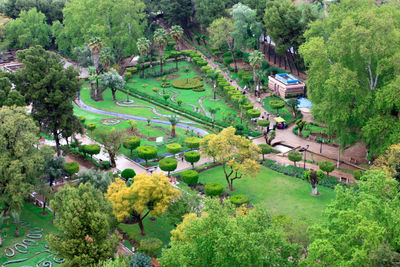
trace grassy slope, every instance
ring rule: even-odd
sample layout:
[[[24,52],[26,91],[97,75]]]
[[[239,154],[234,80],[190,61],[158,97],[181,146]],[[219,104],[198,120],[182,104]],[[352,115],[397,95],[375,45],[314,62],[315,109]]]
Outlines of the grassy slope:
[[[322,187],[318,187],[321,195],[316,197],[311,195],[311,189],[308,183],[304,181],[278,173],[269,169],[262,167],[262,171],[254,178],[247,178],[234,181],[234,186],[237,190],[231,193],[232,195],[237,194],[244,194],[248,196],[252,204],[262,206],[266,208],[273,214],[284,214],[310,222],[318,221],[323,219],[322,212],[334,197],[335,195],[333,190]],[[226,186],[227,184],[221,167],[217,167],[201,173],[199,181],[202,183],[213,182],[218,182]]]

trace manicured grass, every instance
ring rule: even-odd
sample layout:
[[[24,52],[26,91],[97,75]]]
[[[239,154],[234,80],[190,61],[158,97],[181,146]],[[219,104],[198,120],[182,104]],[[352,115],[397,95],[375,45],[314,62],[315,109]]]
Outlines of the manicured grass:
[[[140,229],[138,224],[119,224],[119,228],[126,232],[134,233],[135,238],[138,243],[140,240],[148,238],[156,238],[160,239],[163,243],[163,247],[167,246],[170,240],[171,235],[170,231],[174,229],[174,226],[168,222],[167,216],[156,217],[156,221],[152,221],[148,218],[152,218],[149,216],[145,218],[144,223],[145,236],[140,235]]]
[[[164,93],[170,95],[172,99],[175,95],[176,100],[180,99],[184,108],[189,110],[194,111],[193,106],[199,108],[199,113],[202,113],[200,108],[199,99],[208,96],[213,96],[212,88],[203,80],[203,83],[205,91],[201,92],[196,92],[192,90],[178,89],[171,87],[162,89],[161,84],[162,77],[156,78],[149,78],[141,79],[138,72],[128,83],[126,87],[129,89],[133,88],[150,96],[162,99],[162,94]],[[171,83],[175,80],[180,79],[193,78],[198,76],[194,69],[196,68],[192,63],[183,61],[185,62],[179,62],[179,69],[178,73],[170,74],[166,76]],[[206,109],[209,107],[219,107],[221,112],[216,113],[216,119],[219,120],[223,118],[223,111],[237,112],[235,110],[226,104],[224,100],[216,101],[209,101],[210,98],[206,97],[204,101],[204,105]],[[175,63],[166,63],[163,69],[175,68]],[[146,72],[158,72],[160,69],[146,69]],[[190,72],[187,74],[182,70],[189,68]],[[159,91],[155,93],[152,89],[156,87]],[[159,65],[154,68],[159,68]]]
[[[285,107],[281,109],[277,112],[276,109],[272,109],[269,104],[270,101],[273,100],[278,100],[278,98],[274,97],[267,97],[263,100],[264,102],[264,109],[268,111],[269,113],[278,115],[286,120],[286,122],[290,121],[293,117],[293,115],[289,109],[289,108],[286,104]]]
[[[98,132],[104,130],[111,131],[112,129],[125,130],[130,127],[127,120],[120,119],[122,123],[112,126],[107,126],[100,123],[101,119],[114,118],[114,117],[101,114],[93,113],[83,110],[76,106],[74,106],[74,114],[77,116],[84,116],[86,119],[85,124],[90,123],[96,123],[96,130],[93,131],[93,133],[89,131],[87,133],[88,136],[99,142],[102,142],[98,137]],[[141,121],[137,121],[138,127],[139,132],[147,136],[154,137],[164,137],[164,141],[166,139],[166,135],[170,132],[170,126],[166,125],[156,124],[151,123],[148,127],[147,122]],[[193,135],[191,132],[187,133],[185,129],[180,128],[176,128],[176,133],[178,137],[175,139],[167,141],[170,142],[176,142],[180,143],[183,147],[183,149],[189,149],[184,147],[184,140],[188,137]],[[154,141],[149,141],[145,139],[141,139],[141,145],[149,145],[156,146],[160,154],[167,153],[165,143],[160,143],[158,144]],[[127,156],[130,156],[130,151],[122,147],[119,152]],[[133,155],[134,158],[137,157],[136,150]]]
[[[334,190],[320,186],[318,189],[321,195],[312,197],[310,185],[305,181],[295,178],[283,175],[268,168],[262,167],[261,172],[254,178],[247,178],[236,180],[234,182],[235,191],[231,192],[226,188],[225,190],[232,195],[239,194],[244,194],[248,196],[252,204],[261,206],[267,208],[273,215],[284,214],[309,222],[322,221],[324,218],[322,214],[327,205],[334,199],[335,195]],[[217,182],[227,187],[227,182],[226,182],[222,167],[217,167],[200,173],[199,182],[203,183],[212,182]]]
[[[1,227],[2,236],[4,239],[0,259],[0,263],[8,262],[6,261],[34,257],[26,261],[7,265],[8,266],[34,266],[41,260],[52,254],[47,253],[43,253],[33,257],[37,252],[48,250],[45,246],[46,242],[46,235],[50,233],[59,231],[52,223],[53,215],[47,209],[48,215],[41,215],[42,208],[37,207],[30,203],[25,203],[20,215],[20,220],[28,223],[32,226],[27,228],[23,227],[19,227],[20,237],[14,237],[15,229],[15,225],[10,222],[12,222],[12,218]],[[28,246],[29,251],[26,255],[15,251],[15,256],[10,258],[6,257],[3,249],[9,247],[13,247],[15,243],[22,243],[22,240],[26,238],[26,234],[32,231],[32,227],[38,227],[43,229],[42,238],[35,240],[38,244],[37,246]],[[53,256],[46,259],[53,263],[53,266],[61,266],[53,262]]]

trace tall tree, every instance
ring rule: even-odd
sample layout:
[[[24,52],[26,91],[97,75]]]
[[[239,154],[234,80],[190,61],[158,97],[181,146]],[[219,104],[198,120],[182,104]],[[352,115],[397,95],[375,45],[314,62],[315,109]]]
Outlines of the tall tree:
[[[254,50],[250,55],[249,58],[249,62],[253,69],[253,77],[255,89],[259,83],[259,78],[257,75],[257,71],[262,65],[263,60],[264,62],[264,55],[260,52],[258,50]]]
[[[95,189],[97,189],[104,194],[105,193],[107,192],[108,187],[113,181],[114,180],[111,172],[107,172],[103,170],[97,169],[85,169],[80,172],[76,177],[76,179],[80,179],[79,180],[78,184],[83,184],[88,183],[92,184]]]
[[[252,142],[244,137],[243,136],[235,135],[235,127],[224,128],[219,134],[212,134],[208,135],[208,138],[203,138],[201,141],[200,152],[207,156],[215,158],[217,162],[222,165],[229,190],[233,191],[233,181],[248,176],[256,176],[260,169],[260,165],[257,161],[259,158],[260,152],[260,148]]]
[[[113,129],[110,131],[102,131],[98,134],[105,149],[109,155],[111,167],[115,168],[116,167],[116,163],[115,159],[120,148],[121,148],[123,141],[125,137],[125,132],[120,130]]]
[[[196,267],[205,266],[291,266],[287,258],[291,258],[295,262],[298,257],[296,249],[298,245],[289,243],[284,236],[282,232],[271,220],[267,212],[261,208],[257,208],[249,211],[248,215],[240,215],[239,211],[235,210],[230,203],[226,202],[222,205],[216,200],[207,200],[201,216],[191,213],[186,215],[183,221],[176,229],[171,231],[172,235],[169,247],[162,250],[162,255],[159,262],[164,266],[194,266]]]
[[[194,11],[193,12],[192,4],[191,0],[161,0],[158,4],[159,8],[163,13],[163,18],[167,21],[169,25],[177,25],[175,24],[181,25],[186,28],[190,28],[192,24],[191,23],[191,17]]]
[[[154,42],[159,51],[160,65],[160,72],[162,75],[163,71],[163,61],[164,51],[168,41],[168,33],[162,28],[158,28],[154,33]]]
[[[140,54],[142,58],[142,78],[144,78],[144,73],[145,67],[144,69],[145,55],[147,55],[150,51],[150,41],[147,39],[143,37],[142,37],[138,39],[137,43],[137,47]]]
[[[22,208],[24,198],[31,193],[40,175],[40,171],[44,163],[43,153],[35,147],[39,140],[39,130],[34,122],[26,113],[25,108],[19,107],[11,107],[3,106],[0,110],[0,191],[1,199],[5,206],[7,214],[10,209],[19,210]]]
[[[195,17],[198,22],[199,22],[201,27],[203,28],[207,28],[210,24],[210,23],[216,19],[226,16],[227,14],[225,10],[225,5],[223,1],[205,0],[194,0],[195,13]]]
[[[50,35],[51,29],[49,25],[45,21],[46,18],[44,14],[40,12],[37,12],[36,7],[28,11],[23,11],[20,13],[18,18],[8,23],[5,28],[5,32],[6,40],[11,48],[23,49],[35,45],[40,45],[44,47],[50,47]]]
[[[54,53],[46,51],[41,46],[35,46],[28,49],[17,52],[18,60],[23,63],[24,68],[16,73],[16,89],[24,95],[29,103],[32,103],[32,112],[33,118],[39,122],[41,128],[51,133],[54,137],[58,156],[61,154],[60,139],[63,129],[69,127],[72,121],[78,120],[73,114],[73,108],[72,101],[76,98],[77,94],[80,89],[80,83],[78,79],[78,72],[71,67],[64,69],[61,57]],[[75,129],[76,133],[81,129]],[[71,125],[80,125],[74,123]]]
[[[175,59],[176,63],[176,69],[178,69],[178,60],[177,51],[181,50],[180,49],[180,42],[181,40],[183,35],[183,31],[182,27],[178,25],[175,25],[171,27],[170,34],[175,41],[176,42],[175,46],[176,46],[175,50],[176,49]]]
[[[91,184],[88,183],[75,186],[68,185],[56,193],[53,200],[49,203],[56,213],[55,226],[61,231],[57,234],[51,234],[46,237],[52,250],[56,251],[67,261],[63,264],[67,266],[90,266],[101,260],[107,259],[113,255],[117,249],[118,241],[118,236],[111,233],[111,226],[113,222],[112,209],[110,203],[106,200],[101,192],[96,190]]]
[[[232,56],[232,59],[234,63],[234,71],[237,72],[237,65],[235,55],[235,45],[234,47],[235,41],[233,35],[234,28],[233,24],[233,20],[230,18],[221,17],[213,21],[208,29],[208,31],[210,35],[210,39],[211,43],[215,48],[219,48],[221,45],[225,44],[228,46]]]
[[[247,6],[242,4],[243,3],[239,3],[234,5],[231,14],[233,19],[234,25],[234,30],[232,33],[233,37],[235,40],[235,47],[239,49],[256,48],[259,46],[259,39],[261,35],[262,30],[261,23],[257,21],[256,15],[256,11],[251,9]]]
[[[327,18],[312,23],[309,30],[305,33],[306,43],[299,49],[308,67],[308,78],[307,83],[309,96],[313,102],[313,112],[314,116],[325,123],[331,131],[341,140],[342,146],[363,137],[367,144],[370,152],[369,157],[374,157],[385,151],[391,144],[400,142],[398,115],[400,108],[397,97],[400,65],[398,59],[399,55],[397,49],[400,44],[399,25],[396,21],[400,15],[399,2],[391,2],[378,8],[374,1],[344,0],[338,4],[332,5]],[[328,113],[328,105],[334,109]]]
[[[149,214],[156,216],[162,215],[168,208],[172,204],[172,200],[178,198],[180,194],[178,190],[170,183],[168,178],[162,173],[153,173],[151,177],[144,173],[135,175],[134,182],[129,188],[124,181],[120,179],[116,179],[109,187],[106,196],[113,206],[115,215],[120,222],[131,217],[134,218],[139,225],[142,235],[145,235],[143,223],[144,218]]]
[[[308,250],[308,257],[302,261],[305,266],[315,265],[316,261],[320,266],[348,266],[352,265],[375,266],[397,266],[400,262],[400,255],[398,251],[400,243],[397,238],[400,233],[398,225],[400,221],[398,205],[399,205],[399,183],[392,179],[387,179],[385,173],[378,171],[371,171],[365,175],[359,183],[357,189],[350,187],[346,188],[339,186],[335,188],[336,198],[325,212],[327,219],[324,223],[314,225],[307,230],[311,233],[311,243]]]
[[[100,37],[105,47],[110,47],[115,55],[118,63],[125,57],[131,56],[135,52],[137,39],[142,36],[146,23],[145,15],[143,11],[145,6],[141,0],[91,0],[85,1],[73,0],[66,2],[66,6],[63,10],[64,20],[64,27],[59,29],[55,34],[57,44],[59,49],[64,50],[82,46],[86,43],[94,36]],[[68,42],[57,42],[59,36],[63,37],[62,41],[67,38]]]
[[[107,88],[111,88],[110,89],[112,93],[113,100],[116,101],[116,91],[121,89],[124,87],[125,83],[125,81],[121,76],[115,69],[111,69],[110,71],[99,76],[103,87]]]

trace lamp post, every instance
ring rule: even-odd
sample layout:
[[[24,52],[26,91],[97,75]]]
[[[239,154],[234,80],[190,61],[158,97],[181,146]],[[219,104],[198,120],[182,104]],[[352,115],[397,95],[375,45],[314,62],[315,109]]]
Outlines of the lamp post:
[[[307,150],[309,147],[309,145],[307,145],[304,149],[304,164],[303,168],[305,171],[306,158],[306,154]]]

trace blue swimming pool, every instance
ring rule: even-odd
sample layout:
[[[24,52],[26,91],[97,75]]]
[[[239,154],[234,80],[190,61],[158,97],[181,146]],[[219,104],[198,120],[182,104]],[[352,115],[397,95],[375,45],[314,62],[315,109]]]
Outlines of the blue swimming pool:
[[[299,98],[298,101],[297,99],[298,103],[297,107],[300,108],[311,108],[312,105],[311,101],[307,99],[302,97],[303,98]]]

